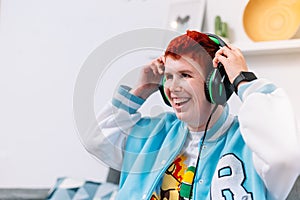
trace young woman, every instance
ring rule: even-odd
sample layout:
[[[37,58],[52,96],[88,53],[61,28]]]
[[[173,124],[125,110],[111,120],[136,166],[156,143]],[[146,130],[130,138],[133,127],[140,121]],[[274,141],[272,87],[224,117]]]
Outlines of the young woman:
[[[240,50],[230,45],[222,47],[205,34],[194,31],[187,31],[187,33],[172,40],[168,46],[164,55],[145,66],[141,73],[137,86],[131,89],[125,86],[121,86],[112,101],[103,110],[99,117],[99,126],[102,132],[91,132],[83,140],[88,151],[112,167],[121,169],[120,188],[117,199],[160,199],[164,200],[183,199],[211,199],[215,200],[242,199],[285,199],[289,192],[300,171],[299,156],[300,152],[295,120],[290,103],[284,91],[267,80],[256,78],[254,74],[248,73],[248,67]],[[243,103],[238,116],[230,116],[226,102],[217,104],[208,92],[215,70],[219,63],[223,63],[228,79]],[[162,78],[164,78],[164,92],[170,104],[173,108],[174,113],[164,113],[153,118],[142,117],[138,110],[149,96],[157,91]],[[221,94],[225,86],[221,85],[216,92]]]

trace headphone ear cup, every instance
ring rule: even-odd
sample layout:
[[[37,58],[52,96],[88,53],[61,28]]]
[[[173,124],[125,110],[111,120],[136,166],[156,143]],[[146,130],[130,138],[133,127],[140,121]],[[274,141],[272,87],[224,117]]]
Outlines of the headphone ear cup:
[[[159,86],[159,90],[163,99],[165,103],[166,104],[171,107],[171,105],[167,96],[164,90],[164,86],[166,79],[164,75],[163,78],[162,78]]]
[[[209,88],[209,84],[213,71],[213,69],[210,73],[209,71],[208,77],[207,75],[206,80],[204,86],[205,95],[207,100],[211,103],[212,103],[210,90]]]
[[[222,81],[222,77],[218,69],[216,68],[210,72],[206,79],[205,88],[205,94],[208,101],[213,104],[223,105],[226,103],[227,99],[227,97],[224,85]]]

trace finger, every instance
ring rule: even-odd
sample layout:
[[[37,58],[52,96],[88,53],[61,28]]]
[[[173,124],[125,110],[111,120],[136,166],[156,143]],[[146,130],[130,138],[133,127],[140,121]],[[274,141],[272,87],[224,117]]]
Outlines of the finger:
[[[161,56],[157,58],[157,61],[162,64],[166,63],[163,61],[165,60],[164,56]]]
[[[228,49],[232,50],[236,50],[239,49],[231,44],[229,44],[227,45]]]
[[[161,64],[158,66],[158,70],[159,74],[164,74],[165,66],[162,64]]]
[[[163,74],[164,72],[165,67],[164,64],[164,56],[160,56],[157,60],[158,60],[158,66],[157,66],[159,74]]]
[[[237,48],[236,48],[229,50],[225,50],[224,54],[225,54],[228,59],[232,61],[241,60],[242,57],[243,59],[243,55],[242,52]]]
[[[216,53],[215,56],[215,58],[222,57],[227,57],[228,53],[229,52],[230,52],[229,48],[225,46],[225,47],[220,48]]]
[[[223,47],[221,48],[217,51],[213,60],[213,67],[217,68],[215,67],[217,67],[219,62],[220,62],[219,58],[222,57],[224,57],[224,48]]]
[[[229,50],[230,51],[227,47],[223,47],[219,49],[216,53],[215,57],[219,58],[220,57],[226,57],[227,59],[228,55]]]
[[[213,67],[215,67],[216,68],[219,62],[218,58],[216,56],[213,60]]]
[[[222,47],[222,55],[226,56],[227,58],[228,56],[232,50],[231,49],[229,46],[226,46]]]
[[[163,63],[165,64],[166,61],[166,57],[164,56],[161,57]]]
[[[222,49],[224,48],[220,48],[215,54],[215,57],[220,56],[222,55],[224,50]]]
[[[226,57],[222,56],[221,56],[217,58],[217,62],[214,63],[215,67],[216,67],[219,65],[217,64],[221,62],[225,68],[226,65],[227,67],[228,61],[228,59]]]
[[[228,43],[227,46],[229,49],[234,49],[235,47],[231,44]]]
[[[162,61],[154,63],[157,65],[155,66],[158,73],[159,75],[160,73],[160,75],[164,73],[165,67],[163,62]]]
[[[241,51],[237,48],[233,47],[232,48],[228,47],[224,47],[223,52],[223,56],[229,59],[233,59],[237,57],[238,56],[242,55]]]
[[[154,75],[158,75],[159,74],[157,64],[156,63],[152,63],[151,66],[150,66]]]
[[[226,46],[223,46],[231,50],[232,49],[232,45],[229,43],[227,43]]]
[[[242,54],[242,51],[238,48],[230,44],[229,47],[231,50],[235,52],[235,53]]]

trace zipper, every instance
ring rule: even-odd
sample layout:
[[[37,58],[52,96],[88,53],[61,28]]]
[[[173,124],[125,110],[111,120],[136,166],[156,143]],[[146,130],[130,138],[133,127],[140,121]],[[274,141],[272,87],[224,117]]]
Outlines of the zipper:
[[[203,136],[199,144],[198,149],[199,147],[198,152],[198,158],[196,158],[200,160],[197,163],[196,168],[193,179],[192,187],[193,187],[192,191],[192,195],[189,199],[190,200],[195,199],[194,198],[197,190],[196,187],[197,187],[195,183],[195,179],[198,178],[200,178],[196,176],[200,173],[197,173],[199,169],[198,168],[198,167],[200,164],[201,157],[202,151],[201,151],[204,145],[204,139],[205,139]],[[192,199],[191,198],[192,196]]]
[[[182,149],[185,143],[186,139],[186,136],[180,146],[180,148],[178,148],[177,153],[176,151],[168,161],[164,168],[160,171],[160,173],[155,180],[155,181],[151,188],[150,187],[150,191],[147,195],[147,199],[149,199],[153,192],[155,187],[156,187],[156,184],[158,181],[162,176],[165,172],[171,163],[172,162],[173,162],[175,158]],[[187,128],[185,134],[187,135],[188,130]]]
[[[196,190],[196,185],[193,183],[195,183],[195,179],[197,175],[197,173],[199,169],[199,165],[202,164],[200,161],[202,153],[202,151],[206,137],[208,129],[209,123],[213,114],[216,110],[218,105],[216,104],[211,113],[209,117],[205,127],[204,134],[202,137],[202,138],[200,142],[199,151],[197,159],[195,172],[192,180],[192,195],[190,194],[189,200],[191,200],[191,196],[193,200],[194,199]]]

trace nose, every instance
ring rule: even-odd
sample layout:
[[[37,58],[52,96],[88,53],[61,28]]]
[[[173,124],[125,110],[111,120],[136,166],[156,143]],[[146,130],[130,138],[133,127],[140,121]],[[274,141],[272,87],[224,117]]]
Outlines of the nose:
[[[178,92],[182,90],[181,82],[180,79],[179,79],[176,77],[174,77],[170,83],[169,88],[170,91],[174,92]]]

